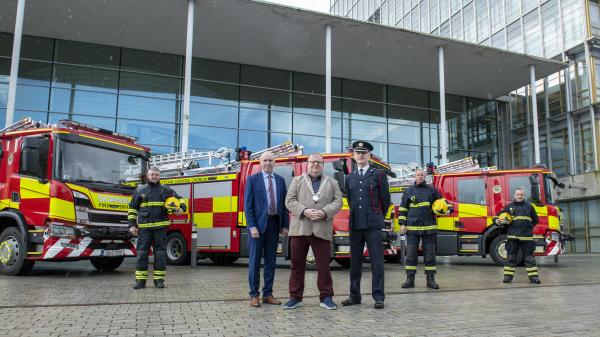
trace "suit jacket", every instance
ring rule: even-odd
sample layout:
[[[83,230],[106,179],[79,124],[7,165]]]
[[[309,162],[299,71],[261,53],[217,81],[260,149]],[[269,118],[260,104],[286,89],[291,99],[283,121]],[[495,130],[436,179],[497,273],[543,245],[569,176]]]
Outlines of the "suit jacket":
[[[362,178],[356,170],[346,176],[345,182],[348,204],[350,208],[350,214],[349,221],[351,230],[380,229],[384,226],[384,217],[388,210],[391,203],[388,181],[385,173],[381,170],[370,166],[368,170],[364,174]]]
[[[285,205],[292,214],[289,236],[309,236],[314,234],[317,237],[330,241],[333,239],[333,218],[342,206],[342,193],[336,180],[324,175],[321,178],[321,184],[322,188],[319,199],[315,202],[312,198],[313,196],[306,182],[305,177],[310,181],[310,177],[306,173],[293,179],[288,191],[285,201]],[[308,208],[323,210],[327,215],[325,219],[314,222],[302,215],[303,211]]]
[[[264,233],[267,227],[268,207],[268,195],[264,183],[262,170],[257,173],[248,177],[244,195],[244,211],[248,230],[253,227],[257,227],[260,233]],[[287,192],[285,181],[280,175],[273,173],[274,178],[276,185],[276,192],[277,214],[279,217],[279,228],[289,228],[289,214],[285,207],[285,196]]]

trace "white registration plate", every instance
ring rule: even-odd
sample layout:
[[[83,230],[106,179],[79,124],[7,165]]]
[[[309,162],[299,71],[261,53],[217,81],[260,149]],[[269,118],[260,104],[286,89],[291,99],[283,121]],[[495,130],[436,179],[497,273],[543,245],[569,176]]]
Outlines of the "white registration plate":
[[[123,249],[119,249],[115,250],[103,250],[101,255],[104,257],[117,257],[124,256],[124,253]]]
[[[348,253],[350,252],[350,246],[343,245],[339,245],[341,246],[338,246],[338,250],[339,252]]]

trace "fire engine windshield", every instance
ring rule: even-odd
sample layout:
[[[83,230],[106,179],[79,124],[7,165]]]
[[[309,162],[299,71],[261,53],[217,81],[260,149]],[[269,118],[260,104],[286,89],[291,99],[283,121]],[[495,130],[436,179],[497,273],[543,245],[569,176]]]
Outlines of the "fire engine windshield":
[[[84,183],[97,183],[117,185],[132,181],[139,181],[144,158],[136,153],[132,153],[122,152],[111,149],[80,143],[71,142],[62,140],[59,144],[55,163],[56,167],[56,178],[60,180]]]

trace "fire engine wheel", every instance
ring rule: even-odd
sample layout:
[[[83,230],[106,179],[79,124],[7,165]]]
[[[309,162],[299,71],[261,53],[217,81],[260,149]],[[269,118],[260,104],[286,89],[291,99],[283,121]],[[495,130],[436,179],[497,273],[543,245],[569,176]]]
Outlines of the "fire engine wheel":
[[[489,249],[490,255],[495,263],[500,266],[504,266],[508,260],[508,255],[506,250],[506,246],[507,240],[505,234],[501,234],[494,238],[491,243]],[[523,259],[522,251],[519,251],[517,258],[517,265],[520,264]]]
[[[384,258],[385,262],[392,263],[400,263],[402,262],[402,258],[400,254],[396,254],[394,255],[385,255]]]
[[[0,235],[0,273],[11,276],[27,274],[33,267],[35,261],[27,261],[26,256],[27,252],[25,243],[22,235],[19,229],[14,227],[5,228]]]
[[[335,260],[341,267],[348,268],[351,266],[351,259],[349,258],[336,258]]]
[[[187,242],[181,233],[177,232],[171,232],[167,237],[167,244],[166,248],[167,260],[168,264],[173,265],[185,265],[190,263],[190,254],[187,248]]]
[[[108,272],[113,271],[120,267],[124,260],[124,257],[98,257],[90,259],[91,264],[100,272]]]

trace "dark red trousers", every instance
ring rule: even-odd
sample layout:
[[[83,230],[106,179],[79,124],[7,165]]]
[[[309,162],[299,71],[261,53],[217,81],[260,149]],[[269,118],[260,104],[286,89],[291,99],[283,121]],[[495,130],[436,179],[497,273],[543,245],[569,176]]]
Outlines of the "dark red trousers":
[[[311,246],[315,258],[318,272],[317,280],[317,284],[320,294],[320,299],[321,303],[327,297],[332,297],[334,294],[333,287],[333,283],[329,267],[330,263],[330,250],[331,242],[312,235],[310,236],[290,236],[291,262],[291,271],[289,283],[289,287],[290,297],[302,301],[305,281],[306,257]]]

